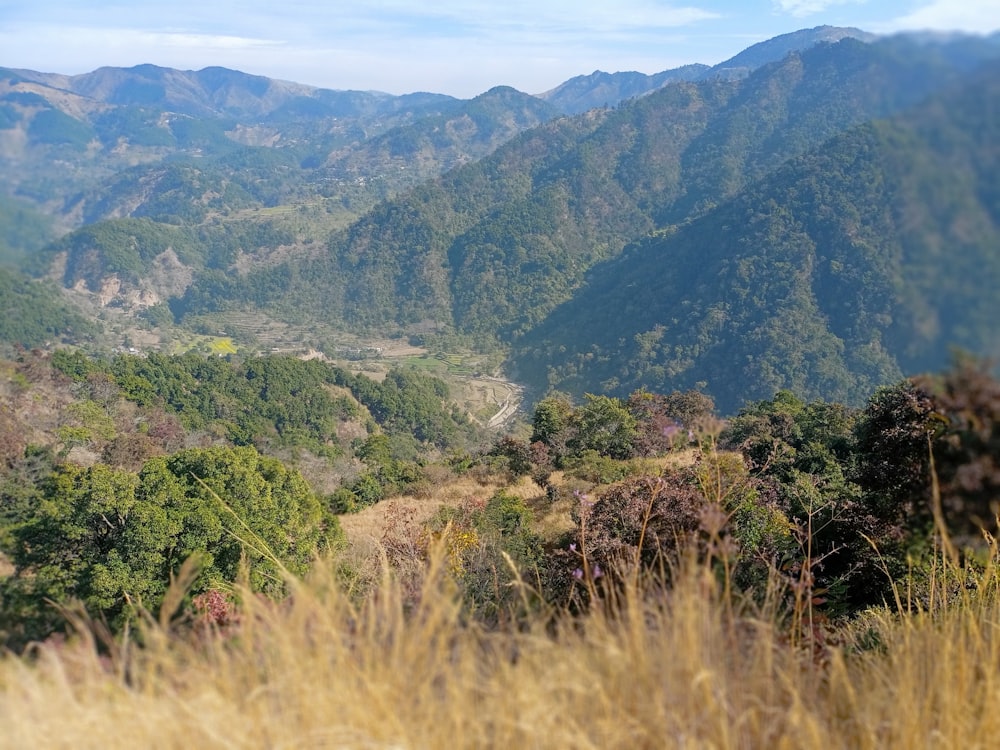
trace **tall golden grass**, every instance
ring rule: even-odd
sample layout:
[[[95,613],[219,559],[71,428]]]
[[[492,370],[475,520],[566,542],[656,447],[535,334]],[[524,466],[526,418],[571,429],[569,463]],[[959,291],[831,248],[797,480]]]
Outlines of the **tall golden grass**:
[[[930,608],[867,613],[841,647],[809,648],[790,640],[773,607],[739,607],[723,599],[711,570],[693,563],[682,568],[668,592],[649,580],[624,585],[612,607],[596,607],[589,614],[555,621],[544,611],[515,632],[489,632],[464,621],[454,582],[436,554],[416,598],[386,573],[362,596],[345,589],[332,562],[318,566],[310,581],[291,581],[291,598],[278,605],[244,593],[239,625],[225,631],[195,632],[170,622],[172,604],[167,604],[161,622],[148,618],[138,637],[120,640],[103,652],[84,620],[75,639],[0,661],[0,745],[19,748],[522,748],[968,748],[996,746],[1000,728],[1000,601],[990,580]],[[941,580],[940,589],[954,591],[953,581]],[[863,637],[874,648],[856,650]]]

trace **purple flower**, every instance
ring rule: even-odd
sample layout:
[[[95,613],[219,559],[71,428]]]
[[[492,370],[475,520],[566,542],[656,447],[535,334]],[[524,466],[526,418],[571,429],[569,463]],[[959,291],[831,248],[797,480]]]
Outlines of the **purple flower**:
[[[577,552],[577,547],[576,543],[570,543],[569,546],[569,551],[573,552]]]
[[[583,570],[580,568],[576,568],[573,572],[573,574],[572,574],[575,579],[580,580],[583,578]]]
[[[599,564],[595,564],[592,573],[592,577],[595,581],[603,576],[603,572]]]

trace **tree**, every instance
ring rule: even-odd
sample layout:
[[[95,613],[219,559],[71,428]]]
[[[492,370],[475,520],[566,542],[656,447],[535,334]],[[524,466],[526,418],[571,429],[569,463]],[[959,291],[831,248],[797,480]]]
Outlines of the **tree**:
[[[816,584],[830,589],[828,609],[863,606],[881,601],[887,594],[884,570],[888,568],[895,574],[904,574],[906,563],[905,539],[896,513],[873,506],[873,497],[856,481],[866,448],[859,446],[855,434],[865,434],[865,426],[855,430],[856,411],[841,404],[814,401],[807,404],[788,391],[780,391],[773,399],[748,405],[732,422],[723,436],[723,443],[740,449],[749,465],[796,528],[800,551],[790,570],[808,570]],[[884,418],[891,423],[892,407]]]
[[[636,420],[619,398],[586,394],[587,403],[578,410],[576,415],[577,433],[574,444],[578,451],[590,449],[607,456],[618,459],[626,459],[632,456],[634,443],[637,435],[637,427]]]
[[[569,398],[563,395],[552,395],[541,400],[536,406],[532,420],[533,431],[530,439],[532,443],[538,442],[546,446],[554,462],[558,466],[566,453],[568,444],[572,436],[572,428],[573,406]]]
[[[625,405],[636,420],[638,433],[635,443],[636,452],[641,455],[660,455],[670,451],[676,446],[689,444],[691,431],[698,431],[714,414],[714,402],[710,397],[696,390],[683,392],[675,391],[668,395],[656,394],[643,390],[632,392]]]
[[[873,394],[856,427],[858,460],[857,481],[864,488],[867,508],[882,520],[894,523],[905,521],[911,528],[927,522],[930,517],[928,504],[930,483],[929,459],[931,442],[941,433],[944,426],[929,392],[912,380],[904,380],[894,385],[880,388]]]
[[[62,626],[58,612],[45,601],[65,604],[76,599],[118,629],[134,615],[134,604],[156,611],[173,574],[193,554],[200,558],[202,571],[192,588],[193,594],[235,580],[246,560],[253,589],[277,595],[282,589],[282,568],[300,576],[322,546],[337,535],[336,520],[324,518],[319,502],[300,475],[249,448],[210,448],[188,450],[148,461],[139,474],[116,470],[99,464],[89,468],[62,465],[43,482],[42,500],[31,519],[15,531],[11,556],[17,571],[4,585],[5,615],[18,621],[8,638],[14,642],[43,637]]]
[[[934,457],[939,478],[941,501],[950,530],[962,544],[976,544],[981,541],[983,529],[997,536],[1000,492],[1000,382],[991,373],[991,362],[967,356],[960,356],[949,371],[937,378],[919,378],[916,384],[931,393],[935,409],[931,418],[939,436],[934,442]]]

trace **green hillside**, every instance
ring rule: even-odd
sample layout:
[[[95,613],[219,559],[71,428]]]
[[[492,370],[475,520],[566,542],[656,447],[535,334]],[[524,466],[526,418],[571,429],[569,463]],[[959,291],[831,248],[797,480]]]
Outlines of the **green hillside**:
[[[519,342],[513,357],[519,375],[536,386],[582,391],[687,388],[702,383],[724,411],[733,411],[746,399],[766,399],[782,388],[859,404],[878,384],[895,381],[902,373],[941,368],[947,362],[950,346],[988,354],[1000,351],[995,322],[1000,312],[1000,254],[1000,195],[995,178],[1000,137],[1000,68],[993,64],[971,80],[895,118],[861,126],[792,161],[700,219],[661,232],[631,247],[617,260],[593,269],[587,287]]]
[[[99,326],[81,315],[61,298],[59,289],[50,283],[36,282],[16,272],[0,267],[0,345],[17,345],[27,348],[58,342],[65,337],[80,342],[96,333]]]
[[[598,110],[528,131],[480,162],[454,171],[372,211],[348,229],[331,237],[327,257],[291,264],[281,273],[292,281],[278,286],[261,280],[234,281],[223,297],[248,299],[247,288],[275,288],[272,298],[258,301],[280,312],[282,301],[293,296],[297,309],[362,330],[455,331],[480,346],[506,345],[524,334],[579,288],[588,269],[661,226],[679,224],[701,215],[747,186],[845,129],[901,110],[959,78],[961,68],[946,58],[919,53],[918,44],[898,41],[870,44],[847,39],[836,44],[822,45],[760,69],[744,80],[675,84],[615,110]],[[206,311],[185,303],[188,312]]]
[[[0,194],[0,264],[14,266],[24,263],[54,237],[53,220],[25,201],[11,196]]]
[[[510,365],[536,388],[625,391],[637,385],[690,388],[705,382],[725,409],[789,386],[802,393],[857,402],[873,387],[904,372],[941,366],[949,345],[990,353],[991,294],[967,291],[965,278],[991,282],[996,213],[990,175],[995,117],[961,86],[988,90],[996,71],[972,72],[1000,54],[998,39],[899,37],[815,43],[823,29],[779,41],[792,51],[774,63],[778,48],[710,78],[674,82],[639,98],[560,119],[550,103],[501,86],[465,102],[428,95],[333,97],[216,69],[191,74],[145,66],[77,79],[11,72],[2,125],[27,134],[46,111],[51,132],[31,153],[39,168],[11,178],[18,197],[84,226],[33,254],[25,269],[57,276],[101,306],[121,310],[119,329],[140,316],[156,320],[169,337],[177,325],[215,331],[214,314],[250,313],[300,328],[361,337],[408,337],[416,343],[476,349],[498,360],[513,349]],[[176,102],[180,113],[158,110],[155,87],[164,102]],[[55,128],[72,109],[81,127]],[[588,82],[580,79],[567,88],[585,97]]]

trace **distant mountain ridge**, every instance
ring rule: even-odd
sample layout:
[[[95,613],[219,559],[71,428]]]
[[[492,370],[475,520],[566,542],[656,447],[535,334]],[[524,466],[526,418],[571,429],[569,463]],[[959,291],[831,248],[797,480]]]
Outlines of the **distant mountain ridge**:
[[[672,82],[740,76],[792,49],[806,49],[825,41],[846,37],[870,38],[859,30],[818,27],[759,43],[719,66],[692,65],[652,75],[636,73],[599,73],[575,78],[536,98],[503,86],[470,100],[420,92],[397,97],[380,92],[328,90],[217,67],[183,71],[146,64],[125,68],[104,67],[86,74],[70,75],[0,68],[0,166],[6,173],[6,190],[54,214],[57,227],[103,218],[93,207],[80,209],[80,199],[95,204],[87,195],[102,189],[100,183],[125,169],[181,157],[211,160],[243,147],[293,148],[301,165],[325,168],[313,176],[317,181],[379,180],[379,184],[367,183],[364,201],[391,195],[461,164],[479,159],[517,133],[561,114],[579,112],[647,94]],[[140,210],[146,199],[137,195],[116,202]],[[509,111],[501,112],[495,91],[505,90]],[[55,163],[74,165],[70,170],[53,168]]]
[[[184,71],[147,64],[127,68],[103,67],[92,72],[73,76],[16,69],[0,70],[13,80],[36,83],[46,87],[73,93],[105,104],[127,106],[147,106],[196,117],[257,118],[264,120],[278,120],[306,115],[311,117],[334,116],[387,115],[405,108],[415,110],[456,101],[454,97],[440,94],[418,93],[400,97],[378,92],[360,91],[338,91],[254,75],[220,67],[209,67],[196,71]]]
[[[650,75],[637,72],[623,72],[609,73],[597,70],[589,75],[574,77],[554,88],[537,96],[559,108],[564,114],[578,114],[594,108],[617,105],[621,101],[650,93],[670,83],[681,81],[701,80],[712,67],[701,64],[692,64]]]
[[[239,209],[270,204],[319,191],[340,196],[357,211],[455,167],[481,158],[520,132],[559,116],[642,96],[673,82],[706,78],[715,68],[693,65],[648,76],[640,73],[595,74],[573,79],[537,98],[503,86],[466,101],[428,92],[394,96],[380,92],[329,90],[216,67],[187,72],[144,63],[130,68],[105,67],[79,76],[0,68],[0,167],[7,177],[0,189],[52,215],[54,227],[64,230],[83,223],[124,216],[186,216],[193,212],[179,203],[231,205]],[[833,37],[862,35],[855,30],[820,27],[759,44],[734,58],[742,74],[785,49],[806,48]],[[249,183],[229,165],[215,171],[206,166],[249,146],[284,150],[282,157],[261,156],[259,170],[245,156],[238,159],[255,170]],[[183,171],[165,162],[192,158],[205,166]],[[164,202],[160,186],[171,185],[172,198]],[[266,165],[280,165],[280,172],[268,174]]]
[[[766,64],[779,61],[792,52],[801,52],[821,43],[835,43],[845,38],[849,38],[864,42],[871,42],[880,38],[878,35],[851,27],[838,27],[826,25],[809,29],[805,29],[781,35],[750,46],[733,57],[712,67],[706,74],[728,77],[735,75],[743,75]]]
[[[805,29],[783,35],[755,44],[731,58],[716,65],[692,64],[650,75],[634,72],[607,73],[599,70],[587,76],[577,76],[538,96],[560,108],[565,114],[577,114],[601,106],[614,106],[623,100],[645,95],[673,82],[705,80],[715,78],[739,78],[766,64],[779,61],[792,51],[803,51],[821,43],[833,43],[847,37],[869,42],[878,39],[877,35],[854,28],[821,26],[811,29]]]
[[[108,105],[153,107],[195,117],[257,118],[263,121],[279,121],[297,116],[324,116],[367,117],[442,107],[459,100],[446,95],[420,92],[397,96],[375,91],[333,90],[251,74],[216,66],[193,71],[142,64],[127,68],[103,67],[88,73],[73,75],[18,69],[0,69],[0,75],[13,83],[29,82]],[[720,75],[744,74],[762,65],[779,60],[792,50],[804,50],[820,42],[832,42],[848,36],[870,42],[876,36],[858,29],[823,26],[780,36],[754,45],[718,66],[694,64],[649,75],[633,72],[605,73],[598,71],[588,76],[578,76],[537,97],[572,115],[600,105],[616,105],[619,101],[653,91],[672,81],[693,80]]]

